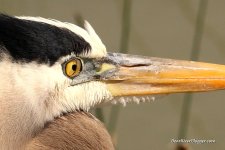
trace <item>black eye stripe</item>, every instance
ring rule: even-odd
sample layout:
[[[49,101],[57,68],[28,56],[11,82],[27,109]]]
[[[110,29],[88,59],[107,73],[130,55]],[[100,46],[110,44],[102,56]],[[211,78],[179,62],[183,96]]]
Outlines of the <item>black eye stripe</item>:
[[[13,59],[13,60],[25,63],[34,61],[38,63],[44,64],[48,64],[51,66],[57,62],[61,57],[69,55],[73,53],[76,55],[88,53],[91,49],[91,45],[81,36],[73,32],[68,29],[62,27],[62,28],[42,22],[35,21],[29,20],[25,20],[0,14],[0,47],[4,47],[4,49],[1,48],[0,51],[1,52],[9,54]]]

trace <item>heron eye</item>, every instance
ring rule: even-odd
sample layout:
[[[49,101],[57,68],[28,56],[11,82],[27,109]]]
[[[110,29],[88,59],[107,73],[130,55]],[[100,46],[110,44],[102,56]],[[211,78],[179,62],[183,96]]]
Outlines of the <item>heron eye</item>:
[[[73,78],[77,76],[81,72],[82,68],[82,64],[80,59],[74,58],[72,59],[70,59],[67,63],[66,61],[65,68],[65,72],[66,76],[70,77],[68,78]]]

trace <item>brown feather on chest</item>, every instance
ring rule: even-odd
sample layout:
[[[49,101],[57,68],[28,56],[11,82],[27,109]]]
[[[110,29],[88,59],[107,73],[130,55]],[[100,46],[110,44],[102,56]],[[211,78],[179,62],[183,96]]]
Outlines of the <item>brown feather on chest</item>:
[[[32,150],[54,149],[77,150],[113,150],[114,148],[110,136],[102,123],[93,116],[91,114],[83,112],[74,112],[57,118],[53,121],[47,124],[46,125],[43,131],[42,131],[32,139],[32,141],[28,144],[27,149]]]

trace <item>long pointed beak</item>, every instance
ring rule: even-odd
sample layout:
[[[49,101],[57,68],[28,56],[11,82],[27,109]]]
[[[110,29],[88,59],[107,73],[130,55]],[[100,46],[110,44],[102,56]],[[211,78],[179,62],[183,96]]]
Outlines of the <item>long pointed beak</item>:
[[[167,59],[146,57],[115,53],[109,53],[107,58],[103,64],[101,69],[99,72],[104,76],[102,77],[112,95],[115,96],[133,96],[157,94],[164,94],[184,92],[195,92],[216,90],[225,89],[225,66],[221,65],[205,63],[198,62]]]

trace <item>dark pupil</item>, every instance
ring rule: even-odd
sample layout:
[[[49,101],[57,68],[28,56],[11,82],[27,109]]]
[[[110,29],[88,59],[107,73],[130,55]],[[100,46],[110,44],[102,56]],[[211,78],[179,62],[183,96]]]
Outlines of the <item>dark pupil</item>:
[[[77,65],[72,65],[72,70],[75,71],[76,71],[77,67]]]

